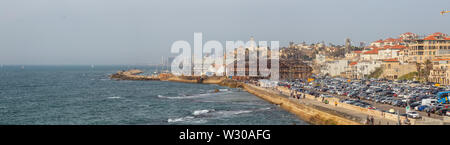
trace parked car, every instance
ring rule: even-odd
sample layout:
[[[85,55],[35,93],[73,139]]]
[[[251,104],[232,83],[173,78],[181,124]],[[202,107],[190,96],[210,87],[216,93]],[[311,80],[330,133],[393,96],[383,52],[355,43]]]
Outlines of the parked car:
[[[420,116],[418,112],[412,111],[411,112],[407,112],[408,117],[410,117],[416,119],[420,118]]]
[[[435,111],[435,114],[442,115],[448,114],[449,111],[450,113],[450,111],[447,110],[449,109],[443,108],[440,109]]]

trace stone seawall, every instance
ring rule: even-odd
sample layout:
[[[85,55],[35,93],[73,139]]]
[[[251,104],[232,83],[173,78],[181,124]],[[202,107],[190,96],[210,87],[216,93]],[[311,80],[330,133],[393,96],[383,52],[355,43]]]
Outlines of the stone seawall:
[[[174,82],[189,83],[198,83],[198,80],[194,79],[186,79],[178,77],[171,77],[166,80],[168,81]]]
[[[347,117],[351,118],[353,116],[349,116],[346,114],[342,114],[338,115],[333,113],[339,113],[338,111],[332,110],[325,108],[310,106],[304,104],[296,103],[289,99],[279,94],[274,91],[268,91],[265,89],[246,84],[242,84],[243,88],[248,92],[257,96],[265,100],[278,105],[282,108],[298,116],[309,123],[313,124],[322,125],[360,125],[361,123],[357,121],[346,118]]]
[[[338,107],[340,107],[359,112],[364,113],[371,116],[376,116],[382,118],[388,119],[394,121],[398,121],[398,118],[403,121],[406,117],[402,116],[398,116],[394,114],[383,112],[376,110],[374,110],[353,105],[339,102],[341,100],[338,98],[331,97],[329,98],[325,98],[323,99],[329,101],[329,105],[335,105],[335,101]],[[439,125],[437,124],[442,124],[442,121],[441,121],[423,116],[422,119],[418,119],[408,118],[410,121],[412,125],[429,124],[434,124]],[[321,102],[322,98],[320,97],[316,97],[312,95],[296,92],[299,94],[305,95],[305,99],[313,100]],[[281,92],[286,95],[289,95],[292,91],[285,87],[277,87],[277,89]]]

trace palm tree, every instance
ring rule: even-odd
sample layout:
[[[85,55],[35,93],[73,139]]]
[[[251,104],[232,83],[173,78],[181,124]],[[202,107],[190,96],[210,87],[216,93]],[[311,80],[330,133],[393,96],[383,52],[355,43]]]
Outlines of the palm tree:
[[[430,71],[431,71],[433,67],[432,63],[428,58],[425,63],[425,67],[424,74],[425,76],[424,77],[426,78],[426,82],[430,81],[429,80],[428,76],[430,75]]]
[[[420,82],[421,72],[421,64],[417,62],[416,63],[416,67],[418,74],[418,79]]]

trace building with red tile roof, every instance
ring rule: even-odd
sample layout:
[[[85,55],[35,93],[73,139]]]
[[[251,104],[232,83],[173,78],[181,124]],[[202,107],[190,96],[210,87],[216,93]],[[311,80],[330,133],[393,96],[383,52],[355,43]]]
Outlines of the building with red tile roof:
[[[378,49],[372,49],[374,50],[370,50],[363,53],[364,54],[378,54]]]
[[[387,62],[396,62],[400,61],[396,58],[392,58],[390,59],[385,59],[382,61]]]
[[[356,65],[358,62],[352,62],[348,65],[351,66]]]
[[[450,47],[450,39],[448,39],[448,35],[440,32],[436,32],[421,39],[407,40],[406,41],[408,44],[408,53],[406,54],[408,58],[407,59],[408,62],[414,62],[423,63],[427,60],[433,60],[438,55],[450,55],[449,51]],[[444,54],[447,53],[449,54]]]

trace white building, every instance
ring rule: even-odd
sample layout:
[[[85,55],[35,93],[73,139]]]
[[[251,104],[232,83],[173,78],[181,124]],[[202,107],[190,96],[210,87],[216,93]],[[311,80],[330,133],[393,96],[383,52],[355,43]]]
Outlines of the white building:
[[[378,60],[378,50],[376,49],[372,49],[374,50],[371,50],[363,52],[363,54],[361,56],[361,60],[366,61]]]
[[[363,62],[359,62],[355,65],[356,69],[356,72],[355,72],[359,79],[360,78],[361,78],[368,75],[374,71],[377,69],[375,68],[381,67],[381,61],[361,61]]]
[[[332,61],[326,62],[326,66],[325,69],[320,72],[325,75],[327,74],[331,76],[338,76],[343,72],[345,72],[348,65],[348,61],[346,60],[334,60],[336,61]]]
[[[399,51],[401,50],[397,49],[384,49],[382,50],[378,50],[378,59],[382,59],[397,58],[399,57]]]

